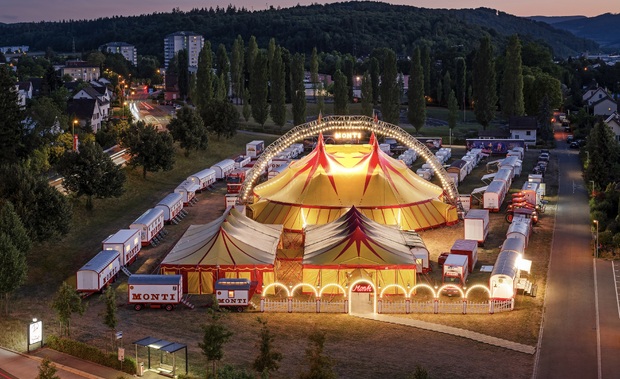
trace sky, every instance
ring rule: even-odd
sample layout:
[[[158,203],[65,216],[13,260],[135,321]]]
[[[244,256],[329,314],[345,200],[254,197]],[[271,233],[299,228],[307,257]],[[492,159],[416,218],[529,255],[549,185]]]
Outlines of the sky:
[[[297,4],[306,5],[313,3],[330,3],[336,1],[306,0],[147,0],[0,0],[0,22],[7,23],[89,19],[119,15],[133,15],[148,14],[156,12],[169,12],[176,7],[183,11],[187,11],[193,8],[225,7],[232,3],[238,7],[245,7],[251,10],[261,10],[271,6],[289,7]],[[471,8],[486,7],[495,9],[518,16],[532,16],[536,15],[553,16],[562,16],[575,15],[594,16],[606,13],[620,13],[620,0],[597,0],[592,2],[580,0],[390,0],[385,2],[408,5],[426,8]]]

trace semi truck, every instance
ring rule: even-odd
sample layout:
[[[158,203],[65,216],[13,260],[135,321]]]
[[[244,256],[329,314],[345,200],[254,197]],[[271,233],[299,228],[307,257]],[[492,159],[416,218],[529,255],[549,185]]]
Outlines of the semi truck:
[[[226,178],[227,188],[227,194],[234,194],[239,193],[245,179],[247,172],[251,169],[248,167],[241,167],[234,170],[230,172]]]
[[[443,272],[442,279],[443,285],[451,285],[448,287],[443,289],[442,293],[449,296],[458,295],[459,291],[457,287],[462,289],[466,282],[469,272],[468,255],[449,254],[446,259],[443,265]]]
[[[133,274],[128,279],[128,302],[137,312],[145,307],[158,308],[163,308],[168,311],[172,311],[176,305],[183,302],[183,284],[181,275],[143,275]]]

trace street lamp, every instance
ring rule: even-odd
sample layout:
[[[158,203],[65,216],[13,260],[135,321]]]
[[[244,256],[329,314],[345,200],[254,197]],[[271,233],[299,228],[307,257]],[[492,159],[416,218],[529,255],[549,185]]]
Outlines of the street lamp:
[[[72,125],[72,150],[75,151],[77,146],[76,142],[75,127],[78,123],[78,119],[74,119]]]
[[[599,242],[599,224],[598,220],[593,220],[593,222],[596,226],[596,235],[595,244],[596,242],[595,249],[595,258],[598,258]]]
[[[590,182],[592,186],[592,196],[594,196],[595,189],[595,185],[593,180],[590,180]]]
[[[124,101],[123,104],[123,120],[125,117],[125,109],[128,103],[126,102],[128,101]]]

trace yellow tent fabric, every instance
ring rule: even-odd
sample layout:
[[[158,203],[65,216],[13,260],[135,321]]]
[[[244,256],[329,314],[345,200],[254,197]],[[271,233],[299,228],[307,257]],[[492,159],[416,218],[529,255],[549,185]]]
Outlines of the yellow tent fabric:
[[[179,241],[161,263],[161,271],[168,274],[175,273],[183,275],[186,289],[189,293],[198,294],[213,293],[214,282],[219,278],[229,277],[242,278],[248,278],[259,283],[256,291],[260,293],[262,286],[273,282],[274,263],[282,231],[282,226],[266,225],[257,222],[246,217],[233,208],[228,208],[221,217],[208,224],[190,226]],[[263,273],[272,273],[264,277]]]
[[[354,205],[368,217],[382,224],[399,226],[403,230],[419,230],[456,222],[458,219],[455,207],[443,202],[443,189],[423,179],[406,167],[403,162],[393,159],[380,150],[375,140],[372,144],[360,145],[324,145],[321,136],[315,150],[301,160],[293,162],[278,176],[254,188],[255,203],[251,206],[255,220],[267,224],[283,224],[286,231],[301,231],[308,225],[329,223],[339,217]]]

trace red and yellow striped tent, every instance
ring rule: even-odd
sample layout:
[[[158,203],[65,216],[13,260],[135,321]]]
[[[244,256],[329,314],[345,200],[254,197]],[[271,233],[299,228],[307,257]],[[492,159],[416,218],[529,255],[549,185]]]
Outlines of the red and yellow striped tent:
[[[293,163],[276,177],[254,188],[254,202],[251,206],[254,220],[267,224],[282,224],[286,231],[300,232],[308,225],[326,224],[338,218],[353,206],[370,219],[385,225],[392,225],[404,230],[420,230],[458,222],[456,207],[444,202],[444,192],[442,188],[421,178],[401,161],[392,158],[381,151],[375,138],[371,138],[371,143],[362,145],[325,145],[320,135],[317,146],[309,155]]]

